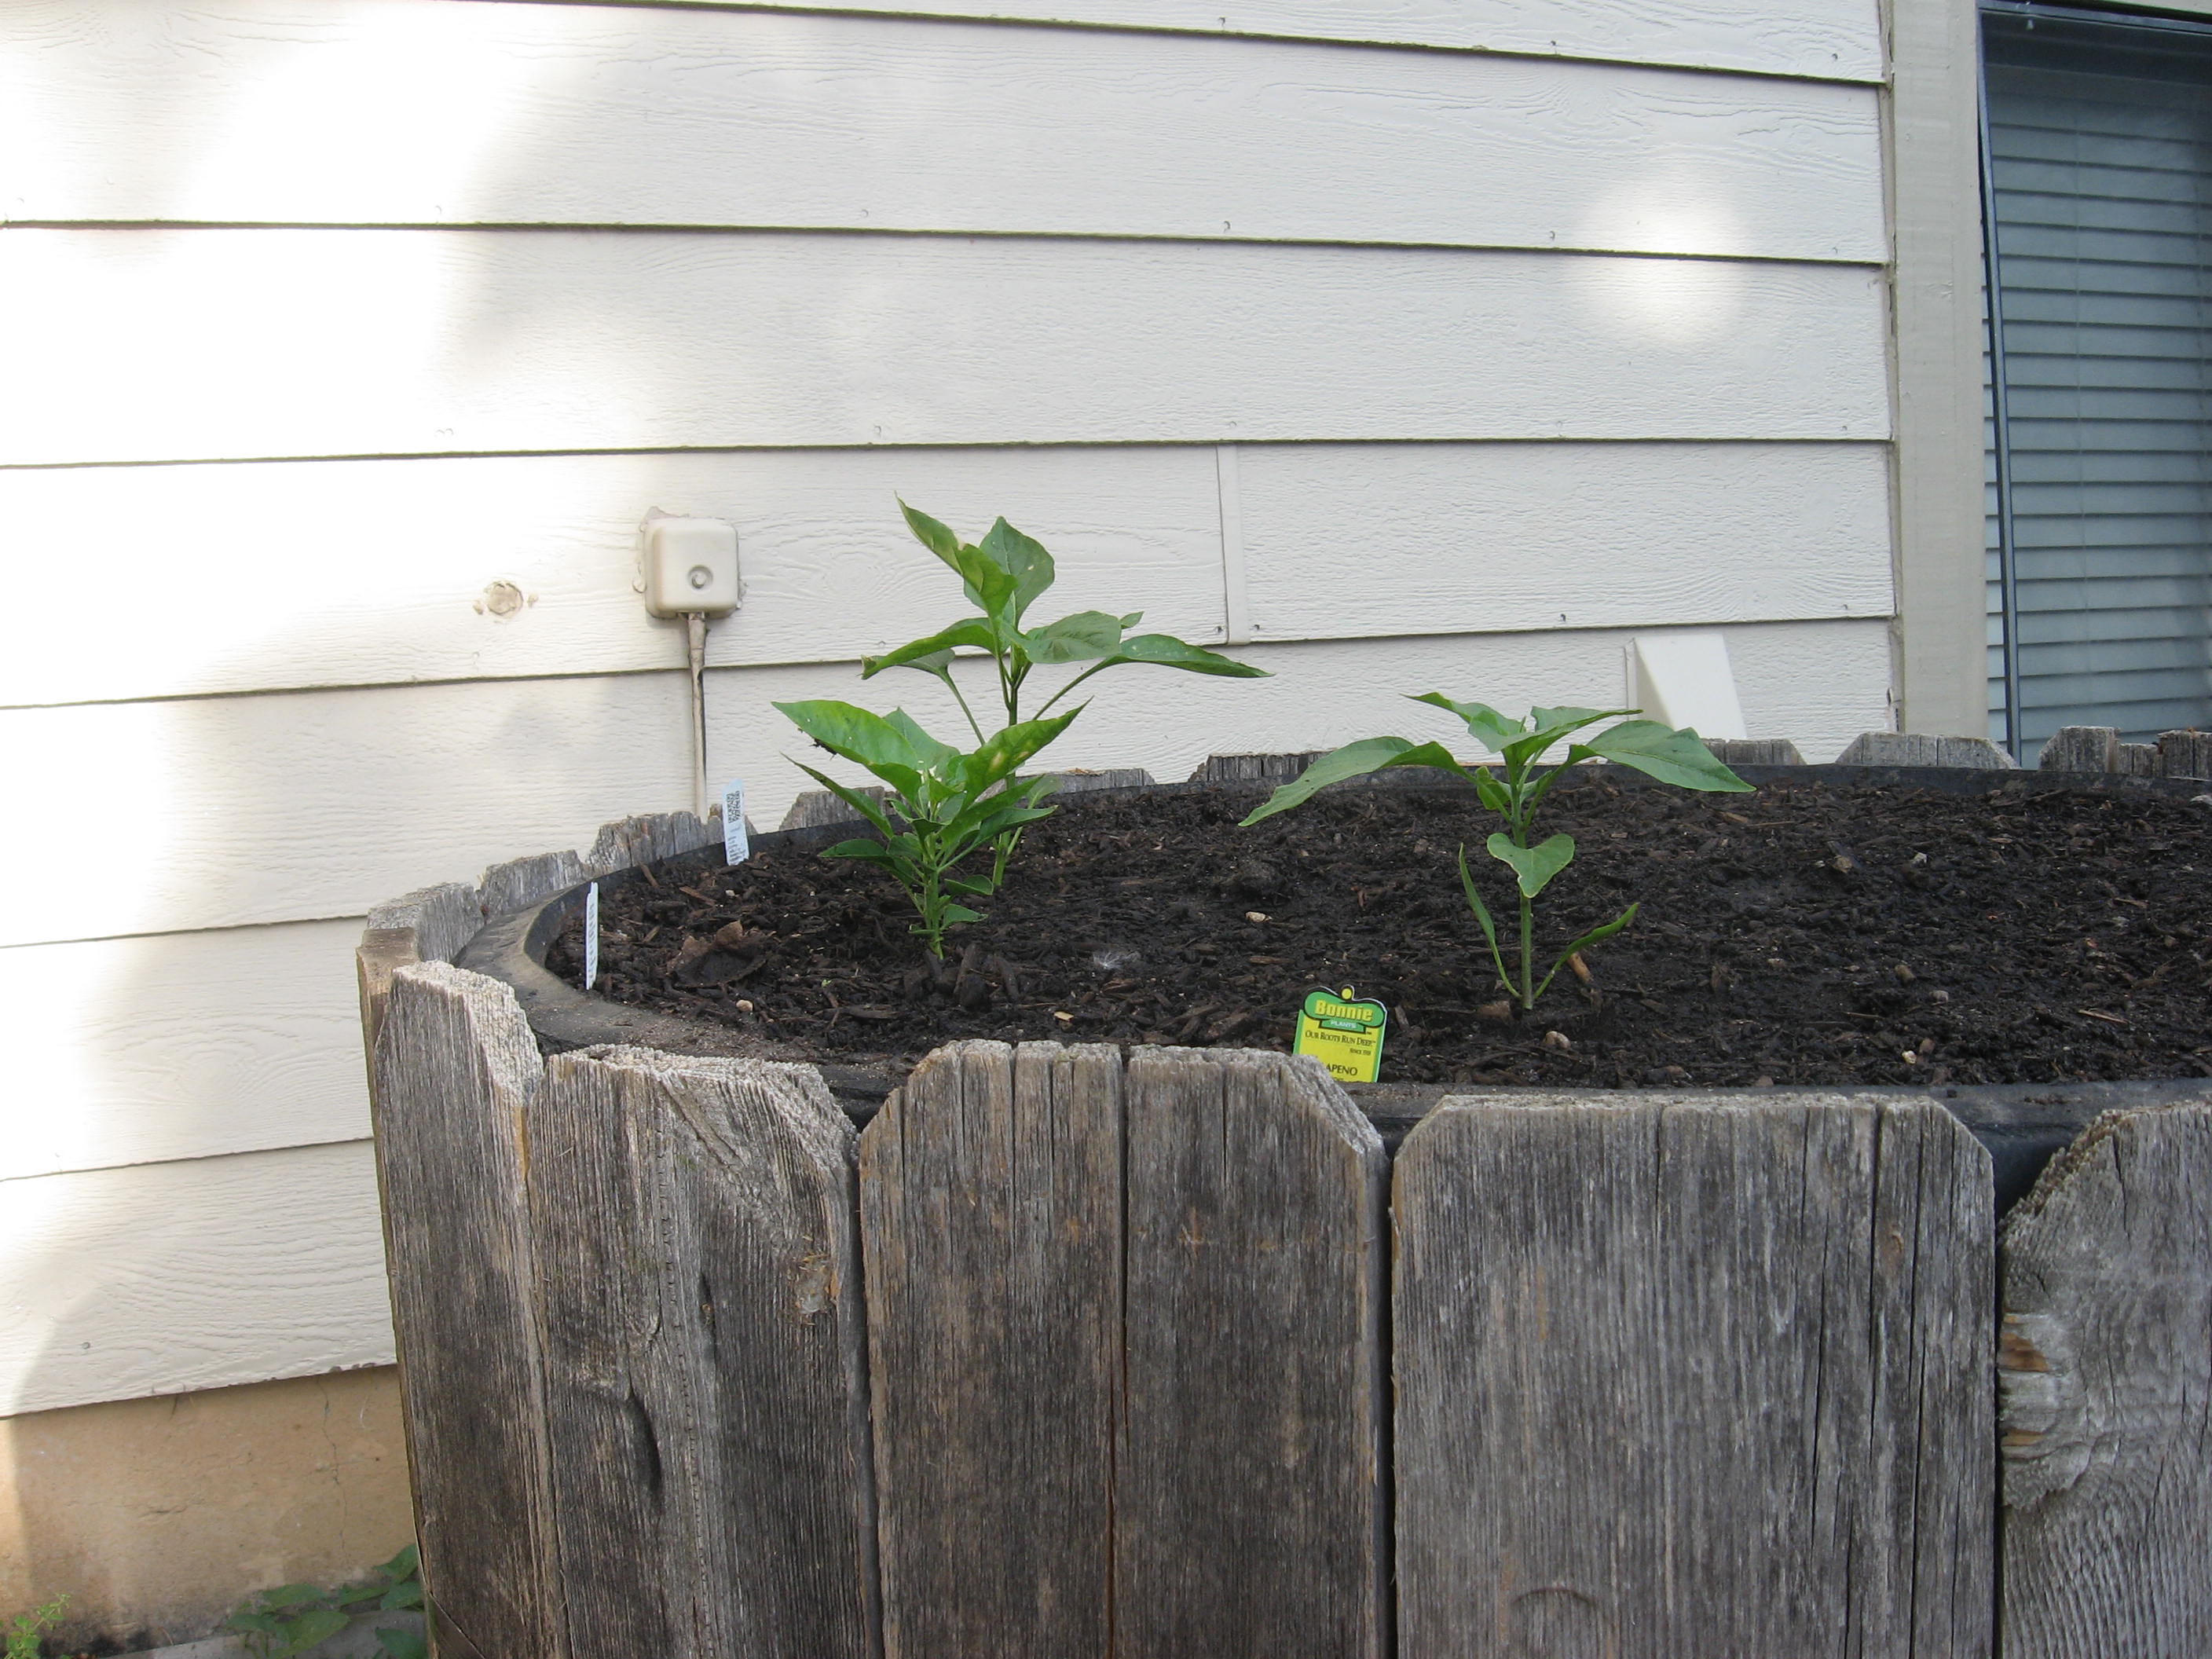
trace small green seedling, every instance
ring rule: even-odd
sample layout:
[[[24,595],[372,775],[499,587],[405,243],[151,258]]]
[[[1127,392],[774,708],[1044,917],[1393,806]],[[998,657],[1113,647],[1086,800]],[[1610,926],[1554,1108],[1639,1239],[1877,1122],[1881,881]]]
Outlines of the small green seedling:
[[[864,679],[891,667],[908,667],[935,677],[951,692],[980,744],[988,739],[950,671],[955,650],[973,649],[990,656],[1007,726],[1024,725],[1023,695],[1031,675],[1039,666],[1088,664],[1038,706],[1030,718],[1041,719],[1079,684],[1112,667],[1142,663],[1224,677],[1266,678],[1266,672],[1159,632],[1129,635],[1144,613],[1076,612],[1035,629],[1024,627],[1027,611],[1056,580],[1054,560],[1043,546],[999,518],[978,544],[964,544],[946,526],[900,501],[901,509],[914,536],[961,578],[967,598],[981,612],[863,663]],[[1020,835],[1017,829],[999,838],[994,884],[1003,882],[1006,860]]]
[[[42,1634],[58,1620],[71,1598],[65,1594],[28,1613],[17,1616],[10,1623],[5,1638],[5,1659],[40,1659]]]
[[[1503,757],[1503,778],[1487,763],[1463,764],[1438,744],[1384,736],[1355,742],[1320,757],[1243,821],[1246,826],[1300,804],[1327,785],[1392,767],[1424,767],[1443,771],[1474,784],[1483,805],[1505,820],[1506,830],[1487,836],[1486,850],[1515,874],[1519,910],[1518,974],[1509,966],[1494,924],[1468,870],[1464,845],[1459,851],[1459,872],[1465,897],[1486,939],[1504,986],[1525,1011],[1533,1007],[1562,966],[1584,948],[1617,934],[1634,919],[1638,905],[1574,939],[1559,952],[1540,981],[1534,977],[1534,900],[1576,855],[1572,837],[1558,833],[1533,846],[1530,839],[1536,808],[1565,772],[1559,765],[1539,771],[1544,756],[1559,743],[1610,719],[1621,722],[1570,744],[1565,764],[1596,758],[1633,768],[1662,782],[1702,792],[1748,792],[1752,787],[1716,757],[1694,732],[1629,717],[1640,710],[1541,707],[1515,720],[1481,703],[1459,703],[1432,691],[1412,698],[1455,714],[1486,747]]]
[[[1058,716],[1011,725],[965,753],[932,738],[903,710],[884,717],[842,702],[812,701],[774,705],[820,746],[863,767],[884,784],[888,797],[883,805],[800,763],[802,769],[862,816],[882,838],[847,840],[824,850],[823,857],[860,860],[884,868],[905,889],[921,919],[911,930],[921,936],[931,956],[942,959],[945,931],[957,924],[982,919],[958,898],[985,898],[998,888],[1003,875],[956,878],[952,871],[976,850],[1050,813],[1037,803],[1053,785],[1048,777],[1002,788],[1020,766],[1055,738],[1080,713],[1080,706]]]
[[[257,1594],[226,1621],[224,1628],[237,1634],[246,1650],[258,1659],[286,1659],[307,1652],[349,1627],[356,1618],[367,1613],[416,1609],[424,1605],[416,1547],[410,1544],[355,1585],[329,1590],[307,1583],[290,1583]],[[428,1646],[422,1633],[404,1626],[377,1628],[377,1644],[391,1659],[424,1659]]]

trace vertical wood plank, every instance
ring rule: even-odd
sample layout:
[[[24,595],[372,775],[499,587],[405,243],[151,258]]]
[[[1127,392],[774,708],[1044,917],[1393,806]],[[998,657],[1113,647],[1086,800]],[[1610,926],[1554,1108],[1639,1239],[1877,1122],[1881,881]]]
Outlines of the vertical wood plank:
[[[2189,1104],[2109,1115],[2093,1124],[2008,1218],[2002,1242],[2002,1650],[2008,1659],[2161,1659],[2212,1652],[2212,1104]]]
[[[425,1587],[438,1611],[434,1626],[443,1659],[503,1659],[522,1655],[565,1656],[569,1650],[553,1577],[549,1456],[544,1415],[535,1269],[524,1188],[530,1124],[542,1080],[537,1045],[509,988],[444,963],[399,966],[392,975],[374,1064],[373,1109],[410,1462],[414,1472]]]
[[[674,1056],[619,1047],[554,1057],[534,1116],[529,1182],[544,1298],[546,1396],[563,1589],[574,1650],[602,1659],[863,1659],[871,1650],[873,1530],[850,1127],[812,1067]]]
[[[1378,1133],[1313,1060],[1257,1052],[1137,1048],[1127,1063],[1125,1382],[1115,1507],[1116,1659],[1242,1655],[1376,1659],[1385,1650],[1388,1577],[1382,1437],[1388,1413],[1382,1365],[1386,1161]]]
[[[879,1493],[885,1655],[890,1659],[1081,1659],[1109,1654],[1112,1643],[1113,1437],[1121,1335],[1121,1061],[1111,1047],[957,1042],[928,1056],[860,1136],[861,1209]]]
[[[1407,1659],[1528,1654],[1663,1659],[1687,1654],[1964,1656],[1990,1652],[1992,1425],[1987,1376],[1992,1231],[1987,1155],[1939,1105],[1830,1098],[1814,1103],[1717,1105],[1612,1096],[1542,1107],[1472,1097],[1448,1100],[1407,1138],[1395,1177],[1399,1652]]]

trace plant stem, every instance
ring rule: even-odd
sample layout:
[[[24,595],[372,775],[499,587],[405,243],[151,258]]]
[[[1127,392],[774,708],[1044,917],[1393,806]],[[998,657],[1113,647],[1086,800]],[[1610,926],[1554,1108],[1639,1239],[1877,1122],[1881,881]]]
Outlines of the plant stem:
[[[943,677],[945,684],[951,691],[963,714],[980,744],[987,740],[967,701],[954,680],[948,665]]]
[[[1519,900],[1521,927],[1521,984],[1519,988],[1523,1010],[1532,1010],[1535,998],[1533,973],[1533,902],[1524,895]]]

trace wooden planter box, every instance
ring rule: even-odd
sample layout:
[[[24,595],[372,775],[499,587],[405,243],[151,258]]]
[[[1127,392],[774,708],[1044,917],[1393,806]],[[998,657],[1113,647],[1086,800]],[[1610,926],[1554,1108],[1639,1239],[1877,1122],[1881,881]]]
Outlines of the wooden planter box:
[[[648,1048],[653,1015],[590,1030],[577,1003],[453,964],[510,957],[539,906],[587,874],[684,852],[703,832],[683,814],[610,825],[591,853],[527,860],[380,908],[361,952],[394,1303],[433,1626],[448,1659],[1046,1656],[2184,1656],[2212,1652],[2212,1468],[2204,1454],[2212,1375],[2212,1110],[2190,1085],[2105,1085],[1966,1104],[1900,1091],[1350,1095],[1308,1061],[1260,1052],[963,1042],[933,1053],[874,1110],[870,1081],[798,1066]],[[1998,1229],[1989,1140],[2017,1163],[2112,1103]]]

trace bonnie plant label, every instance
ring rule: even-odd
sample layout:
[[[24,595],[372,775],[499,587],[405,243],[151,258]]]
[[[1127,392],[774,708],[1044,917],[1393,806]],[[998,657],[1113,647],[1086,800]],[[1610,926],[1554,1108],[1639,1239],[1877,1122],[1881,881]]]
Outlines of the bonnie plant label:
[[[597,881],[588,886],[585,904],[584,936],[584,989],[592,989],[598,974],[599,951],[599,889]]]
[[[750,849],[744,811],[744,788],[742,779],[730,782],[722,793],[721,805],[725,846],[726,864],[734,866],[749,858]]]
[[[1387,1016],[1382,1002],[1355,999],[1349,986],[1340,994],[1319,988],[1306,996],[1296,1024],[1292,1051],[1316,1058],[1339,1082],[1371,1082],[1377,1081]]]

